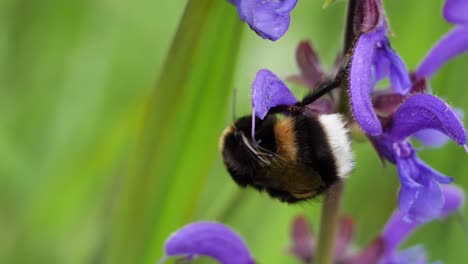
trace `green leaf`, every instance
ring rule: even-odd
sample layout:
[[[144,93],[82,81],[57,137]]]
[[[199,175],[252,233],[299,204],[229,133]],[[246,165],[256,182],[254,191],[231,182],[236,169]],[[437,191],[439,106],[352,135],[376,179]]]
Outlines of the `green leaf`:
[[[232,86],[231,84],[240,43],[241,25],[235,8],[226,1],[210,0],[190,0],[187,5],[184,14],[155,88],[147,107],[134,157],[129,166],[119,199],[115,223],[111,230],[111,242],[106,259],[108,263],[153,263],[162,256],[164,239],[172,232],[192,219],[201,188],[210,170],[216,151],[218,138],[223,127],[222,121]]]

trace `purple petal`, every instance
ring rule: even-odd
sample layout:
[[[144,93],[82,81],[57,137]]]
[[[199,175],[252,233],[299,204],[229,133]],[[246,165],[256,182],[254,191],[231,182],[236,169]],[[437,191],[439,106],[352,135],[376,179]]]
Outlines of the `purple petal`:
[[[398,247],[415,229],[421,225],[421,223],[415,222],[408,222],[404,220],[404,216],[397,209],[393,214],[388,221],[383,231],[382,236],[385,241],[385,255],[390,256],[394,254],[398,248]],[[442,185],[442,192],[445,202],[442,209],[436,217],[439,218],[444,218],[449,214],[454,212],[458,210],[463,206],[464,200],[464,195],[463,190],[455,186],[451,185]]]
[[[324,75],[324,73],[320,63],[319,58],[315,50],[312,46],[310,42],[306,41],[301,41],[296,49],[296,60],[301,72],[302,77],[307,86],[314,89],[316,85],[321,79]]]
[[[459,27],[454,29],[441,38],[437,44],[431,49],[422,62],[416,71],[416,75],[418,79],[424,78],[429,78],[444,64],[449,60],[463,53],[468,51],[468,27]],[[468,16],[464,15],[466,19]]]
[[[450,214],[461,209],[464,205],[464,198],[465,200],[464,192],[462,189],[454,185],[442,185],[442,191],[444,195],[445,199],[445,203],[443,208],[439,217],[444,218]]]
[[[382,133],[382,128],[373,108],[370,94],[374,89],[375,84],[372,71],[376,43],[381,39],[381,33],[377,32],[361,35],[355,48],[354,54],[352,59],[350,75],[350,96],[353,113],[356,120],[367,135],[375,136]]]
[[[426,129],[435,129],[445,134],[460,145],[464,145],[466,142],[466,133],[462,123],[460,121],[453,110],[442,100],[434,96],[427,94],[416,94],[416,95],[409,97],[397,110],[393,117],[393,122],[387,133],[396,141],[400,141],[417,132]]]
[[[310,228],[309,224],[304,216],[297,216],[294,220],[292,224],[291,236],[293,243],[290,247],[290,252],[305,263],[310,263],[314,254],[315,246],[315,240]]]
[[[412,247],[401,252],[398,252],[393,255],[389,257],[387,257],[378,264],[428,264],[425,247],[418,245],[413,247]]]
[[[263,69],[258,72],[252,85],[252,105],[255,115],[261,119],[265,117],[268,112],[270,108],[277,106],[284,105],[293,105],[298,101],[295,97],[285,84],[274,74],[270,71],[266,69]]]
[[[408,93],[411,87],[411,82],[410,78],[409,73],[405,64],[398,54],[390,47],[389,41],[387,37],[385,37],[377,43],[377,47],[376,53],[374,58],[375,72],[375,77],[377,82],[387,76],[389,76],[390,83],[393,90],[396,92],[404,95]]]
[[[376,137],[369,137],[370,140],[374,147],[377,151],[381,159],[385,158],[389,161],[393,163],[396,163],[395,156],[394,143],[395,143],[393,139],[389,137],[386,133]]]
[[[446,0],[443,10],[443,14],[446,20],[452,23],[457,24],[462,24],[467,25],[468,23],[468,1],[464,0]]]
[[[174,233],[168,238],[165,244],[165,251],[167,256],[184,256],[191,257],[199,255],[209,256],[224,264],[253,264],[254,261],[247,247],[242,239],[233,231],[227,227],[221,224],[212,222],[197,222],[185,226]]]
[[[448,137],[443,133],[439,131],[431,129],[427,129],[419,131],[412,135],[415,138],[426,146],[434,148],[443,146],[444,145],[451,139]]]
[[[396,157],[396,163],[400,179],[402,186],[399,193],[399,209],[401,214],[405,221],[412,221],[420,223],[429,221],[440,216],[444,203],[444,198],[440,184],[446,184],[451,182],[452,178],[445,176],[434,170],[418,159],[414,152],[408,157]]]
[[[289,27],[290,21],[290,13],[294,8],[298,0],[231,0],[230,2],[236,5],[240,19],[248,23],[252,30],[253,30],[261,37],[275,41],[282,37],[286,32]]]
[[[420,225],[420,223],[404,221],[401,214],[398,210],[395,211],[387,222],[384,229],[382,233],[382,237],[384,238],[385,242],[385,255],[389,256],[393,255],[398,248],[401,243],[410,235],[412,231]]]
[[[450,139],[450,138],[443,133],[439,131],[432,129],[427,129],[419,131],[412,135],[415,138],[426,146],[429,147],[433,148],[440,147],[447,143]],[[463,120],[463,116],[464,116],[463,110],[462,110],[458,108],[454,108],[451,110],[453,110],[457,117],[461,120]]]

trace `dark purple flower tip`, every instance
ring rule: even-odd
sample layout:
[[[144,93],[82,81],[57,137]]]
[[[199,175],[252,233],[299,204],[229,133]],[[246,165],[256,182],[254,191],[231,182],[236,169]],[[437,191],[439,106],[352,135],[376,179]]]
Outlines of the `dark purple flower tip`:
[[[417,94],[410,97],[398,108],[393,117],[392,126],[387,130],[388,135],[396,141],[401,141],[419,131],[427,129],[434,129],[443,133],[460,145],[466,144],[466,131],[456,114],[444,101],[434,96],[427,94]]]
[[[373,93],[372,98],[373,105],[376,112],[379,117],[391,117],[402,103],[405,99],[405,96],[401,95],[402,94],[395,93],[391,90],[387,89],[385,90],[380,90]],[[381,122],[382,124],[382,119]]]
[[[261,119],[265,117],[268,112],[270,108],[277,106],[284,105],[288,106],[293,105],[298,101],[286,85],[274,74],[270,71],[266,69],[261,69],[263,70],[258,71],[254,81],[252,85],[252,105],[255,115]]]
[[[262,38],[275,41],[282,37],[285,34],[289,27],[290,21],[290,14],[297,2],[297,0],[230,0],[230,2],[236,5],[240,19],[248,23],[252,30],[253,30]]]
[[[299,67],[301,71],[301,75],[306,85],[311,88],[314,88],[316,85],[322,78],[324,76],[324,72],[321,66],[319,58],[315,50],[312,46],[310,42],[306,41],[301,41],[296,49],[296,60]]]
[[[427,79],[425,78],[418,79],[415,72],[413,72],[410,74],[410,78],[412,82],[412,86],[410,92],[411,93],[425,93],[429,90],[430,90],[427,83]]]
[[[255,263],[246,245],[239,235],[224,225],[212,222],[197,222],[185,226],[175,232],[166,240],[165,247],[166,256],[184,256],[189,258],[201,255],[207,256],[215,259],[224,264],[251,264]]]
[[[442,174],[429,167],[418,158],[412,150],[411,155],[404,157],[396,156],[396,163],[401,184],[401,188],[399,192],[399,209],[402,216],[405,221],[423,223],[431,220],[439,216],[445,203],[444,196],[440,184],[446,184],[451,183],[453,179]]]
[[[446,0],[443,10],[443,14],[446,20],[449,22],[456,24],[468,25],[468,1],[464,0]]]
[[[364,13],[360,16],[362,20],[362,21],[360,25],[360,32],[366,33],[374,31],[380,25],[384,22],[384,13],[381,0],[367,0],[362,2],[364,6],[363,6],[361,11]]]
[[[468,52],[468,27],[457,27],[451,31],[441,38],[429,52],[423,60],[419,66],[416,71],[416,76],[418,79],[425,78],[429,78],[443,65],[449,60],[463,53]]]
[[[291,234],[293,244],[291,245],[289,249],[292,254],[305,263],[311,263],[314,253],[316,244],[315,239],[311,230],[309,224],[304,216],[298,216],[293,219]]]

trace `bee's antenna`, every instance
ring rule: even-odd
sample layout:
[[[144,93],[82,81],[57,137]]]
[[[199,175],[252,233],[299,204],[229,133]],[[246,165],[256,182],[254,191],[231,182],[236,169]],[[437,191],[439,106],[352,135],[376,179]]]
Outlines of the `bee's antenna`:
[[[235,87],[232,92],[232,103],[231,108],[232,114],[231,112],[232,116],[232,121],[234,124],[237,118],[236,117],[236,104],[237,94],[237,90]]]

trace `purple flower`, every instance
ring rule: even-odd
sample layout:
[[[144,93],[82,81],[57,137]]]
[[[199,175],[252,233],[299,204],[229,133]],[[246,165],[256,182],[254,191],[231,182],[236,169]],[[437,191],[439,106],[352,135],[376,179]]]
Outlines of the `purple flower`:
[[[293,105],[298,101],[289,89],[277,76],[267,69],[263,69],[258,71],[252,85],[252,106],[253,110],[252,119],[252,138],[255,139],[255,116],[261,119],[264,119],[270,109],[274,107],[283,105],[288,106]]]
[[[396,211],[392,215],[385,226],[383,232],[371,241],[364,249],[358,250],[351,246],[354,232],[354,226],[352,221],[348,216],[341,219],[335,246],[335,263],[348,264],[406,264],[410,263],[423,264],[428,264],[424,248],[421,246],[415,246],[399,252],[398,248],[411,233],[422,224],[414,222],[409,223],[404,220],[400,212]],[[289,251],[300,260],[304,263],[313,264],[313,260],[316,253],[316,243],[315,238],[305,218],[300,216],[293,221],[291,235],[292,243]],[[446,202],[435,218],[440,219],[447,217],[450,214],[461,209],[464,203],[464,193],[460,188],[453,186],[444,186],[442,189],[442,194]]]
[[[376,264],[384,254],[384,246],[383,239],[381,238],[374,239],[365,249],[358,251],[354,250],[351,246],[355,228],[352,219],[349,217],[343,217],[340,221],[337,238],[335,245],[335,263],[348,264]],[[289,252],[305,264],[310,264],[314,263],[314,257],[316,253],[316,243],[314,234],[313,234],[305,217],[301,216],[297,216],[292,223],[292,230],[291,235],[292,243],[289,248]]]
[[[270,71],[266,69],[263,69],[258,71],[252,85],[252,107],[255,115],[261,119],[263,119],[267,114],[269,110],[273,107],[283,105],[293,105],[298,101],[286,85],[274,74]]]
[[[412,263],[423,264],[428,263],[426,257],[425,251],[422,246],[418,246],[402,251],[398,251],[398,247],[414,230],[420,226],[420,224],[415,222],[409,223],[404,220],[400,212],[396,211],[391,217],[387,223],[382,234],[385,244],[385,249],[384,254],[379,264],[403,264]],[[445,201],[446,201],[442,209],[436,217],[436,218],[441,219],[458,210],[464,205],[464,193],[460,188],[448,185],[442,188],[442,193]]]
[[[447,21],[457,25],[454,29],[449,32],[439,40],[429,52],[416,70],[416,76],[418,79],[429,78],[444,64],[449,60],[463,53],[468,51],[468,15],[468,1],[464,0],[447,0],[444,5],[443,14]]]
[[[343,217],[340,222],[335,248],[335,257],[336,263],[349,264],[398,264],[415,263],[426,264],[425,252],[418,247],[399,252],[397,247],[421,224],[413,222],[409,223],[403,220],[401,213],[397,211],[392,216],[387,223],[381,235],[377,236],[368,246],[361,250],[356,250],[351,247],[354,231],[353,221],[348,217]],[[215,259],[224,264],[236,263],[241,264],[251,264],[256,263],[244,242],[237,234],[228,227],[222,224],[213,222],[196,222],[185,226],[175,232],[165,242],[165,257],[158,263],[162,264],[169,257],[182,257],[190,260],[198,256],[207,256]],[[304,263],[313,263],[316,244],[314,236],[305,217],[299,216],[293,221],[291,233],[292,245],[288,248],[291,253]],[[464,193],[460,188],[453,186],[443,186],[442,191],[443,198],[446,202],[435,218],[443,218],[460,209],[464,203]],[[422,262],[408,262],[409,259]]]
[[[314,89],[321,80],[325,74],[318,55],[311,43],[308,41],[301,41],[298,45],[296,49],[296,61],[299,68],[301,72],[300,75],[295,75],[288,78],[290,80],[297,83],[305,86],[312,90]]]
[[[411,136],[417,136],[421,141],[433,145],[443,143],[446,137],[450,138],[460,145],[464,145],[466,141],[466,132],[455,111],[439,98],[426,94],[418,94],[426,90],[426,78],[430,77],[443,63],[467,49],[468,43],[466,28],[460,27],[441,40],[425,59],[414,75],[409,75],[404,64],[396,53],[390,48],[384,26],[374,32],[362,34],[357,43],[352,60],[350,75],[350,97],[355,119],[369,137],[381,156],[396,164],[400,180],[402,186],[399,193],[399,207],[403,218],[407,221],[426,222],[437,216],[444,205],[440,184],[446,184],[451,183],[452,179],[441,174],[431,168],[418,158],[414,149],[407,138]],[[375,91],[376,82],[387,76],[390,80],[391,88],[383,91]]]
[[[426,90],[426,82],[423,87],[418,87],[426,78],[430,78],[439,68],[449,60],[463,53],[468,51],[468,21],[465,10],[468,10],[468,1],[462,0],[448,0],[444,7],[444,16],[450,22],[458,24],[458,26],[443,37],[430,51],[415,72],[413,82],[411,82],[405,65],[398,55],[391,49],[385,33],[386,29],[385,24],[374,32],[366,33],[362,34],[356,45],[351,65],[350,82],[350,88],[351,103],[355,118],[365,133],[371,136],[376,136],[382,133],[382,128],[380,116],[374,110],[375,105],[371,101],[379,101],[378,95],[375,92],[375,87],[378,81],[388,76],[390,80],[391,88],[394,92],[405,96],[409,91],[418,92]],[[393,110],[396,107],[389,107]]]
[[[452,179],[441,174],[431,168],[418,158],[411,144],[407,139],[410,136],[419,131],[430,129],[436,130],[444,134],[449,137],[460,145],[466,144],[466,133],[460,121],[454,112],[449,108],[447,104],[438,98],[428,94],[418,94],[408,98],[397,110],[393,115],[391,123],[380,136],[370,137],[380,154],[392,163],[396,164],[400,180],[402,186],[399,193],[399,206],[401,214],[406,221],[426,222],[431,220],[439,214],[444,205],[444,199],[441,192],[441,188],[440,184],[446,184],[451,183]]]
[[[417,78],[429,78],[444,64],[449,60],[463,53],[468,51],[468,26],[466,27],[457,27],[451,31],[441,38],[426,56],[416,71]]]
[[[350,78],[350,96],[354,117],[366,134],[376,136],[382,133],[382,127],[378,118],[373,108],[371,96],[375,89],[377,82],[388,76],[393,89],[397,93],[404,95],[408,93],[411,86],[411,83],[407,69],[404,63],[401,59],[390,46],[389,41],[386,35],[386,27],[382,26],[374,32],[362,34],[356,45],[351,65]]]
[[[223,264],[251,264],[255,263],[252,256],[244,242],[239,235],[226,226],[219,223],[211,222],[197,222],[187,225],[178,230],[169,237],[165,243],[165,251],[166,255],[160,263],[163,263],[167,257],[183,257],[191,259],[200,255],[211,257]]]
[[[251,29],[255,31],[262,38],[275,41],[281,38],[285,34],[289,27],[290,21],[290,14],[294,8],[298,0],[229,0],[232,4],[236,5],[240,19],[248,23]]]
[[[301,41],[296,48],[296,61],[300,70],[300,74],[289,76],[287,80],[300,85],[309,89],[313,92],[317,90],[320,86],[320,83],[324,81],[328,77],[324,70],[320,62],[319,57],[311,43],[308,41]],[[308,106],[309,109],[316,113],[329,114],[333,113],[333,111],[338,103],[338,96],[333,96],[331,91],[330,93],[318,98],[315,102]],[[343,56],[340,54],[335,62],[333,72],[338,72],[343,62]]]

